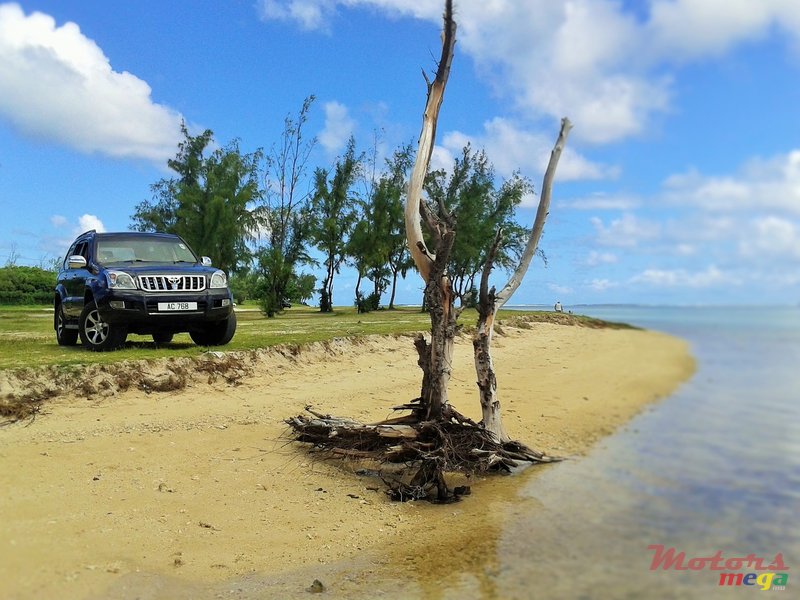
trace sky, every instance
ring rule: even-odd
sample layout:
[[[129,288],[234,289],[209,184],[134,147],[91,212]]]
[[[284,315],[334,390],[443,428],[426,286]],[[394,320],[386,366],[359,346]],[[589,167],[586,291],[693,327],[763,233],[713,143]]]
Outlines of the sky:
[[[783,0],[456,0],[457,46],[440,119],[432,167],[447,167],[466,142],[486,150],[500,182],[518,170],[538,188],[563,115],[574,123],[554,184],[551,210],[540,246],[548,256],[547,266],[537,259],[510,304],[788,304],[800,303],[800,1]],[[6,4],[0,0],[0,264],[44,265],[63,255],[74,236],[87,229],[128,230],[136,204],[150,197],[150,185],[170,175],[165,162],[176,154],[182,120],[195,132],[211,129],[219,146],[237,137],[244,152],[270,148],[279,138],[285,117],[298,111],[306,95],[316,95],[306,130],[318,140],[310,166],[330,167],[352,134],[363,151],[378,137],[380,155],[418,138],[425,99],[423,69],[433,73],[440,50],[442,0],[129,0],[33,0]],[[334,286],[334,304],[351,304],[355,273],[345,268]],[[413,272],[399,285],[399,303],[420,303],[422,282]],[[521,223],[531,225],[538,197],[531,196],[517,214]],[[507,276],[497,272],[493,282],[502,287]]]

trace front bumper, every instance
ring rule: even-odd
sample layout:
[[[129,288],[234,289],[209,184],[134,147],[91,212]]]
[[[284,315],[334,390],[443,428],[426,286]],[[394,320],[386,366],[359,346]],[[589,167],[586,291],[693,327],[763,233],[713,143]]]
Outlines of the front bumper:
[[[161,330],[182,331],[189,331],[205,323],[223,320],[229,317],[233,310],[233,300],[231,292],[226,288],[208,289],[201,292],[159,293],[143,292],[139,290],[111,290],[100,298],[96,298],[99,311],[103,319],[109,323],[127,325],[131,332],[140,331],[144,332]],[[196,310],[160,311],[159,303],[196,303]]]

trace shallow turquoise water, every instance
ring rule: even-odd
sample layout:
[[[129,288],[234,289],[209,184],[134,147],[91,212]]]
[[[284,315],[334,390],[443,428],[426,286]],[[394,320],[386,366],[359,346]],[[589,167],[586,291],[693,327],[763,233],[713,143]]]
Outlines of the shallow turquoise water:
[[[728,597],[735,593],[756,590],[719,588],[718,573],[707,571],[650,571],[650,543],[671,546],[689,556],[708,556],[720,549],[726,557],[754,554],[770,558],[780,551],[790,571],[787,593],[800,585],[792,576],[800,564],[800,536],[796,527],[800,495],[800,308],[710,308],[582,307],[575,312],[664,331],[688,339],[699,368],[694,377],[669,398],[635,419],[625,430],[612,437],[583,460],[560,465],[530,483],[524,493],[540,501],[545,510],[519,521],[506,537],[509,551],[524,552],[528,541],[547,531],[547,521],[563,520],[554,539],[566,538],[570,547],[548,561],[548,569],[562,574],[551,588],[535,597],[581,598],[619,597],[686,598]],[[515,563],[505,575],[514,596],[519,598],[525,580],[532,584],[536,571]]]

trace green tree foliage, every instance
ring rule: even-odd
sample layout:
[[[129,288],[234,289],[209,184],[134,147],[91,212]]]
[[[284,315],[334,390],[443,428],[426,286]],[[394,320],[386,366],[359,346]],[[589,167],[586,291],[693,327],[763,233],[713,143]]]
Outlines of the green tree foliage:
[[[311,274],[301,273],[290,280],[287,290],[287,300],[293,303],[306,304],[314,294],[316,285],[316,278]]]
[[[392,288],[389,307],[393,309],[398,275],[404,277],[413,264],[407,248],[404,221],[404,198],[407,176],[413,160],[410,146],[402,146],[386,163],[387,169],[370,188],[366,201],[361,203],[361,218],[355,227],[348,243],[348,252],[358,273],[355,304],[361,313],[379,308],[381,296],[391,283]],[[360,290],[362,278],[369,278],[373,283],[373,291],[365,297]]]
[[[134,229],[141,231],[163,231],[180,235],[199,253],[211,257],[213,264],[229,273],[235,273],[251,261],[251,253],[247,243],[255,240],[255,234],[264,221],[264,209],[260,205],[261,195],[258,184],[258,168],[263,154],[259,151],[248,154],[241,154],[238,139],[208,154],[207,150],[213,141],[213,134],[209,129],[196,136],[190,135],[184,123],[182,129],[185,139],[179,144],[176,158],[168,160],[168,166],[177,173],[178,178],[162,179],[151,187],[153,198],[138,205],[132,218]]]
[[[351,136],[344,156],[337,160],[332,179],[328,181],[330,173],[324,169],[316,169],[314,177],[315,189],[311,204],[311,240],[324,256],[325,277],[320,288],[320,312],[331,312],[333,308],[333,295],[334,279],[346,257],[346,243],[351,234],[356,220],[355,199],[351,190],[359,170],[360,160],[355,154],[355,141]]]
[[[381,243],[380,248],[391,277],[391,291],[389,308],[393,310],[398,276],[404,277],[414,264],[407,246],[404,218],[405,197],[408,175],[413,163],[413,152],[409,144],[397,150],[387,164],[388,171],[381,178],[374,197],[374,213],[377,217],[376,226]]]
[[[7,305],[38,304],[52,304],[57,276],[55,272],[36,267],[18,266],[7,266],[0,268],[0,304]]]
[[[481,272],[497,230],[502,228],[503,236],[495,261],[496,266],[507,268],[515,264],[526,243],[528,231],[514,220],[515,210],[525,195],[532,192],[531,182],[516,173],[496,189],[494,171],[484,151],[474,152],[468,144],[455,160],[452,173],[448,175],[444,170],[431,171],[426,179],[425,189],[431,201],[439,206],[440,211],[446,206],[457,218],[455,241],[448,266],[454,292],[463,305],[468,304],[473,296],[470,292],[476,288],[476,276]]]
[[[265,213],[267,238],[258,250],[256,258],[257,269],[260,279],[260,301],[263,312],[271,318],[280,312],[289,300],[291,289],[306,289],[299,280],[298,267],[313,262],[306,251],[306,243],[310,235],[309,194],[301,190],[302,181],[305,176],[308,158],[316,143],[316,138],[305,139],[303,132],[315,96],[309,96],[305,100],[297,117],[287,116],[284,121],[284,128],[279,143],[273,146],[266,158],[265,196],[267,204]]]

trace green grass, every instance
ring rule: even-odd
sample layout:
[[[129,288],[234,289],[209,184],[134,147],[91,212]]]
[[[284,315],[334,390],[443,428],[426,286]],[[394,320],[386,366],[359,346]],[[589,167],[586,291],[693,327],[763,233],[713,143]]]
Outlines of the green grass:
[[[173,343],[157,348],[149,336],[129,335],[125,349],[107,353],[93,353],[86,350],[79,344],[74,347],[61,347],[57,345],[53,328],[52,308],[41,306],[0,306],[0,369],[8,369],[52,365],[67,367],[72,365],[117,363],[128,360],[191,356],[202,354],[207,348],[195,346],[187,334],[176,334]],[[237,314],[238,326],[233,341],[219,350],[249,350],[281,344],[302,344],[336,338],[376,334],[380,335],[409,333],[429,330],[429,316],[416,308],[401,308],[394,310],[382,310],[360,315],[352,308],[337,308],[334,313],[322,314],[316,308],[296,307],[273,319],[267,319],[253,306],[244,306]],[[523,315],[532,320],[597,327],[610,325],[587,317],[542,312],[520,313],[516,311],[501,311],[500,319]],[[459,322],[470,327],[476,323],[477,313],[473,310],[466,310],[461,315]]]
[[[156,347],[150,336],[129,335],[124,349],[108,353],[91,353],[82,348],[80,343],[74,347],[61,347],[57,345],[53,328],[52,308],[40,306],[0,306],[0,370],[49,365],[71,365],[91,363],[113,363],[129,360],[202,355],[208,348],[196,346],[187,334],[177,334],[172,343],[166,346]],[[429,325],[429,317],[418,309],[404,308],[390,311],[385,310],[359,315],[354,308],[338,308],[333,314],[320,314],[316,308],[300,307],[292,308],[276,318],[268,319],[253,307],[244,306],[237,314],[238,325],[236,334],[232,342],[219,350],[248,350],[282,344],[300,344],[342,337],[376,334],[398,334],[426,330]]]

